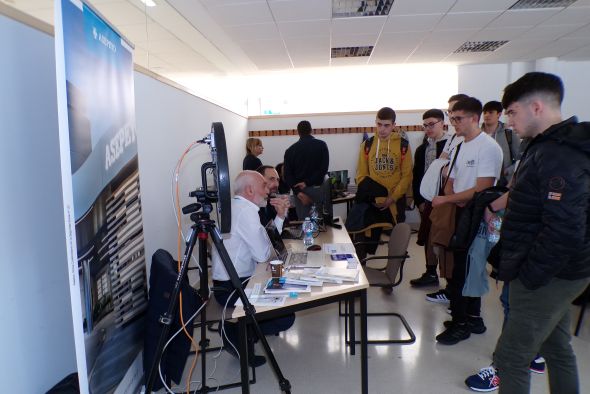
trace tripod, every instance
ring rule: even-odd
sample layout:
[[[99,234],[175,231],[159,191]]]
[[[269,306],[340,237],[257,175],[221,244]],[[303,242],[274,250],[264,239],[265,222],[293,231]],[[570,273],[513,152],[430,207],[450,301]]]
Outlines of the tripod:
[[[154,358],[146,382],[146,393],[151,393],[166,340],[167,341],[170,328],[176,307],[182,281],[186,275],[190,258],[198,238],[199,248],[200,288],[200,295],[204,301],[208,300],[208,274],[206,246],[208,237],[210,236],[228,274],[231,282],[242,302],[246,318],[252,325],[263,346],[266,355],[278,379],[281,392],[290,393],[291,387],[290,383],[283,375],[271,349],[255,318],[256,311],[248,299],[244,291],[238,275],[224,245],[223,241],[214,221],[209,218],[212,210],[211,201],[207,196],[206,192],[197,191],[190,194],[197,197],[200,203],[194,203],[183,208],[183,214],[189,214],[194,223],[191,228],[191,233],[185,251],[167,311],[160,319],[163,328],[159,338]],[[202,362],[202,387],[200,392],[205,393],[211,391],[206,385],[206,357],[205,352],[201,352]],[[246,360],[241,360],[242,370],[242,381],[244,381],[244,368],[247,358],[247,347],[244,342],[239,345]],[[203,341],[205,337],[206,324],[201,324],[201,337]],[[203,308],[201,321],[206,323],[206,312]],[[245,377],[248,381],[248,375],[246,370]]]

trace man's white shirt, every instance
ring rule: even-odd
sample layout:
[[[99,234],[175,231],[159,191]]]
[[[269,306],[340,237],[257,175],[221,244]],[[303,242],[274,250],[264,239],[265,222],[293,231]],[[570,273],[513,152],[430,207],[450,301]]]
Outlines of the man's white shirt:
[[[503,159],[503,155],[501,147],[497,144],[495,140],[484,132],[481,132],[477,137],[468,142],[463,142],[454,165],[452,169],[450,177],[453,178],[453,192],[458,193],[476,186],[477,178],[494,177],[497,181],[501,174]],[[457,154],[455,149],[451,162]]]
[[[460,136],[458,136],[453,132],[447,131],[447,139],[445,145],[444,145],[442,153],[446,153],[450,158],[452,156],[451,155],[455,149],[460,143],[464,142],[464,138]]]
[[[257,262],[264,262],[268,260],[271,254],[272,246],[265,229],[261,224],[258,213],[259,207],[255,204],[240,196],[235,196],[232,201],[231,208],[231,214],[232,218],[230,235],[224,236],[223,242],[240,278],[253,276]],[[212,249],[212,276],[213,280],[226,281],[230,279],[216,249]]]

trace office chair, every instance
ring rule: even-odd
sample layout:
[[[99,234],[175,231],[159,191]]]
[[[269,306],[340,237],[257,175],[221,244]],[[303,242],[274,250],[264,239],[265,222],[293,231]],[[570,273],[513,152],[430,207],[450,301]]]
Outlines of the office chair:
[[[409,256],[407,250],[411,234],[411,227],[406,223],[399,223],[393,228],[388,243],[388,254],[384,256],[374,256],[363,258],[360,262],[363,267],[367,279],[372,287],[381,287],[385,293],[391,294],[394,287],[398,286],[402,282],[403,276],[403,268],[405,261]],[[367,314],[368,317],[375,316],[393,316],[398,318],[404,327],[410,337],[406,339],[367,340],[369,344],[410,344],[415,342],[416,338],[411,328],[403,315],[393,312],[372,312]],[[373,268],[366,265],[367,262],[372,260],[386,260],[387,262],[383,267],[377,268]],[[345,309],[345,313],[340,315],[348,316],[348,304]],[[348,330],[345,328],[345,336],[348,344]],[[379,241],[380,244],[384,244],[384,241]],[[360,343],[358,340],[354,343]]]

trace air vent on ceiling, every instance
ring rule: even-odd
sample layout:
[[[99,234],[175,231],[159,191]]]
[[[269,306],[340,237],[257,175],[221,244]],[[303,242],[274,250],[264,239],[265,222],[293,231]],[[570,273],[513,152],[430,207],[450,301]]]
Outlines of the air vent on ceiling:
[[[331,48],[331,58],[336,58],[357,57],[367,57],[371,55],[374,46],[363,46],[361,47],[345,47]]]
[[[494,51],[502,46],[509,41],[468,41],[463,44],[457,49],[453,53],[461,53],[482,52],[490,52]]]
[[[394,1],[395,0],[332,0],[332,16],[335,18],[361,17],[372,16],[377,16],[388,15]]]
[[[566,7],[572,4],[578,0],[519,0],[510,7],[509,9],[513,10],[518,9],[532,9],[555,8],[561,8]]]

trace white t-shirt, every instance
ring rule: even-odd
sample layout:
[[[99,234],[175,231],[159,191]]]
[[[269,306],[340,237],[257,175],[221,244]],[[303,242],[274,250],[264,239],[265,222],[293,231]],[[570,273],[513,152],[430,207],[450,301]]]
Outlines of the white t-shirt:
[[[456,135],[455,133],[447,132],[448,133],[448,137],[443,149],[442,153],[446,153],[449,157],[458,144],[462,143],[464,140],[464,138]]]
[[[477,137],[468,142],[463,142],[459,151],[458,156],[450,175],[453,180],[453,190],[455,194],[466,190],[475,187],[477,178],[494,177],[496,181],[500,178],[503,161],[503,155],[502,150],[495,140],[484,132],[481,132]]]

